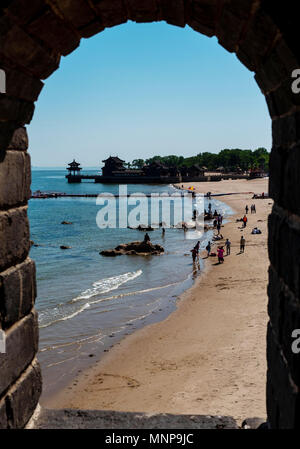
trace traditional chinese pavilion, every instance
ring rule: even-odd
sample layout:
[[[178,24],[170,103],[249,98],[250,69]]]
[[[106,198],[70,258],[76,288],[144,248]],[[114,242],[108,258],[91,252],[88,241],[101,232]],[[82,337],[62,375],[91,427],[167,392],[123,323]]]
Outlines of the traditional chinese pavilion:
[[[82,164],[76,162],[74,158],[72,162],[68,164],[67,170],[68,170],[70,175],[75,176],[80,175],[80,171],[83,169],[79,166]]]

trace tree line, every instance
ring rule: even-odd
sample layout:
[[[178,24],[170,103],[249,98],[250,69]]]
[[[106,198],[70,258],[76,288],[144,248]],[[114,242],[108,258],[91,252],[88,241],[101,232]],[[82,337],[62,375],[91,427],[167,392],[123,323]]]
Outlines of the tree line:
[[[259,148],[255,150],[229,149],[225,149],[216,154],[217,153],[203,152],[195,156],[187,157],[173,155],[165,156],[156,156],[146,159],[135,159],[130,163],[126,164],[132,168],[141,168],[145,165],[149,165],[154,161],[158,161],[166,166],[179,168],[183,166],[189,167],[196,164],[201,167],[205,167],[209,171],[213,171],[223,166],[224,171],[233,171],[239,169],[239,168],[245,171],[258,168],[268,172],[269,168],[269,157],[270,155],[266,148]]]

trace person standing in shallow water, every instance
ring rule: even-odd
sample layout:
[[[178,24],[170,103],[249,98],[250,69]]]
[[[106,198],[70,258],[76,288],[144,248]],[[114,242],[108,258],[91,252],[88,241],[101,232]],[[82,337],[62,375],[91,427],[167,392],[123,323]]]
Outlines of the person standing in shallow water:
[[[195,262],[198,256],[198,253],[195,247],[191,250],[193,261],[194,262]]]
[[[201,241],[198,241],[194,248],[196,250],[197,256],[198,258],[199,256],[200,242]]]
[[[150,242],[150,237],[148,233],[146,233],[144,237],[144,243],[146,243]]]
[[[241,236],[240,245],[240,253],[244,253],[245,248],[245,244],[246,242],[244,236]]]

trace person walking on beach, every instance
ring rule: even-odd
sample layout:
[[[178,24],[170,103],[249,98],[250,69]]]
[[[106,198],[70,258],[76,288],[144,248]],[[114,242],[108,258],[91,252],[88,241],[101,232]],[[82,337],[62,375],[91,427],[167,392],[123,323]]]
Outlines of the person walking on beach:
[[[231,247],[231,243],[227,237],[225,244],[226,248],[226,255],[229,256],[230,254]]]
[[[245,248],[245,244],[246,242],[244,236],[242,236],[240,242],[240,253],[244,253]]]
[[[211,242],[209,241],[206,247],[207,255],[208,258],[210,256],[211,248]]]
[[[256,213],[256,207],[254,203],[252,206],[252,209],[253,213]]]
[[[218,236],[220,233],[221,225],[219,221],[217,224],[217,226]]]
[[[245,210],[247,216],[249,210],[248,205],[246,205]]]
[[[194,247],[191,251],[193,260],[193,262],[195,262],[197,257],[198,256],[197,251]]]
[[[244,215],[243,220],[244,229],[246,227],[247,223],[248,220],[246,215]]]
[[[217,251],[218,256],[218,260],[219,264],[223,263],[224,261],[224,251],[223,247],[219,247]]]

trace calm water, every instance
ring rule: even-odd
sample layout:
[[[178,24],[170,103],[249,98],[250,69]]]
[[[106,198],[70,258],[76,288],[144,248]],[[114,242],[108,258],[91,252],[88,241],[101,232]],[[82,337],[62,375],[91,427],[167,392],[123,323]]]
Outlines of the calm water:
[[[203,266],[193,266],[190,251],[200,237],[195,231],[184,232],[177,229],[167,229],[164,237],[159,229],[150,233],[151,241],[161,244],[165,249],[165,254],[161,256],[122,256],[114,258],[106,258],[99,255],[99,251],[115,247],[121,243],[143,239],[143,232],[127,229],[98,229],[96,222],[96,216],[100,208],[96,203],[96,198],[61,198],[57,199],[35,199],[30,201],[29,212],[31,227],[31,238],[38,246],[31,249],[31,257],[36,261],[38,293],[36,307],[39,313],[40,335],[40,346],[39,359],[43,370],[44,386],[44,397],[49,396],[67,384],[78,372],[101,358],[104,352],[123,336],[142,326],[165,318],[176,306],[176,297],[189,287]],[[32,190],[51,191],[71,193],[99,193],[103,192],[118,193],[119,186],[96,184],[89,182],[78,184],[68,184],[65,178],[65,170],[33,170]],[[165,192],[174,193],[173,186],[129,185],[128,192],[159,193]],[[232,213],[230,208],[217,200],[212,200],[212,206],[226,216]],[[201,248],[205,247],[212,235],[210,231],[201,238]],[[73,225],[61,225],[62,220],[70,221]],[[69,250],[61,250],[60,245],[71,246]]]

